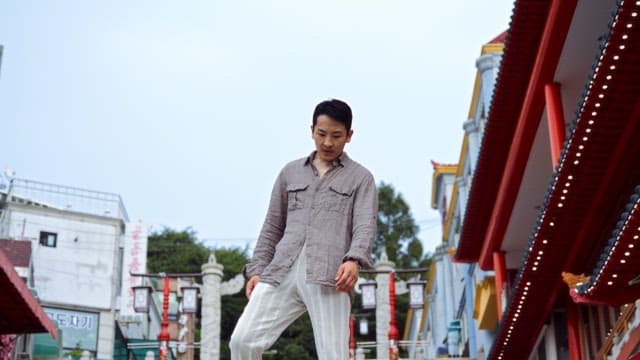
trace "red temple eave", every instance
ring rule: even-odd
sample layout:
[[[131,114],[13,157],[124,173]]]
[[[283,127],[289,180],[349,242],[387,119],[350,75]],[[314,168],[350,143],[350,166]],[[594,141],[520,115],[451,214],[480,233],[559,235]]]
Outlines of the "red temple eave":
[[[0,250],[0,287],[3,291],[0,291],[0,335],[5,334],[18,334],[48,332],[55,339],[57,335],[56,328],[26,285],[13,268],[13,265],[6,256],[2,250]]]
[[[494,180],[502,177],[516,127],[516,122],[512,120],[518,117],[524,101],[530,76],[534,67],[536,56],[549,8],[549,2],[521,0],[516,2],[512,17],[510,28],[506,36],[505,47],[493,95],[486,128],[484,134],[470,191],[460,239],[455,256],[456,260],[462,262],[474,262],[478,260],[483,244],[482,240],[486,232],[495,201],[499,191],[499,182]]]
[[[637,249],[640,245],[640,209],[638,209],[640,202],[640,187],[636,187],[636,192],[627,206],[631,210],[623,213],[619,222],[620,226],[614,231],[614,235],[600,255],[600,260],[592,272],[588,282],[570,290],[570,294],[575,303],[582,303],[605,304],[612,306],[618,306],[633,302],[640,297],[640,253]]]
[[[640,172],[630,170],[640,161],[640,144],[635,136],[640,132],[640,104],[637,100],[640,89],[640,51],[638,13],[640,9],[640,1],[617,4],[615,20],[611,22],[608,37],[602,44],[600,53],[586,88],[554,178],[550,185],[529,242],[506,310],[489,357],[493,359],[514,358],[531,350],[535,344],[536,337],[527,335],[537,334],[542,328],[559,292],[567,289],[561,279],[561,272],[587,266],[596,255],[603,254],[602,267],[598,267],[599,278],[592,276],[593,286],[589,292],[573,298],[580,302],[618,304],[635,300],[640,294],[640,288],[627,282],[639,275],[632,270],[640,268],[640,223],[627,222],[626,230],[618,232],[617,243],[603,251],[607,243],[598,237],[611,218],[605,211],[623,212],[618,208],[621,198],[627,197],[640,180]],[[541,301],[540,293],[544,294],[545,301]]]

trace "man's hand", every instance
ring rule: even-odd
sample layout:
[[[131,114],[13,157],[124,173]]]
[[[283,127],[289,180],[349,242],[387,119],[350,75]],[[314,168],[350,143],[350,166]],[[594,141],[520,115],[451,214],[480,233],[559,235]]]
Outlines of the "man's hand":
[[[357,261],[352,260],[348,260],[343,263],[339,268],[335,278],[336,282],[336,289],[339,291],[350,292],[354,287],[357,282],[359,272],[358,265]]]
[[[246,287],[246,295],[247,299],[250,299],[252,293],[255,287],[258,284],[259,280],[259,276],[257,275],[253,275],[248,281]]]

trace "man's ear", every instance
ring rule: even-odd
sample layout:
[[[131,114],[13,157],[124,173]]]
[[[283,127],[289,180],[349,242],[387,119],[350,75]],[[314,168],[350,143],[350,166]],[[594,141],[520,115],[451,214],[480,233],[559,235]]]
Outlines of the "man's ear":
[[[314,126],[312,123],[310,127],[311,129],[311,133],[313,137],[314,128]]]
[[[352,136],[354,132],[353,129],[350,129],[347,134],[347,138],[346,142],[349,143],[351,140]]]

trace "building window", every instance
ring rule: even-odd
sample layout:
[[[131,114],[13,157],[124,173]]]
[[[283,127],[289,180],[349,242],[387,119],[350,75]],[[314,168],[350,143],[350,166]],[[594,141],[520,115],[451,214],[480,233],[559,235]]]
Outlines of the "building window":
[[[41,231],[40,234],[40,238],[39,243],[44,246],[51,247],[56,247],[57,241],[57,235],[58,234],[49,232]]]

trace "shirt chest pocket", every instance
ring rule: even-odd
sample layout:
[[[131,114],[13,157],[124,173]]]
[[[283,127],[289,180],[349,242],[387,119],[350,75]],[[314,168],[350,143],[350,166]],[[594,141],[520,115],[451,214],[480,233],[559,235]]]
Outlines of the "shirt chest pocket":
[[[289,184],[286,188],[287,194],[288,210],[291,211],[302,209],[304,208],[308,185],[302,184]]]
[[[352,204],[354,190],[350,188],[336,185],[331,185],[326,192],[322,202],[323,208],[327,210],[342,213],[346,213],[350,207],[351,202]]]

